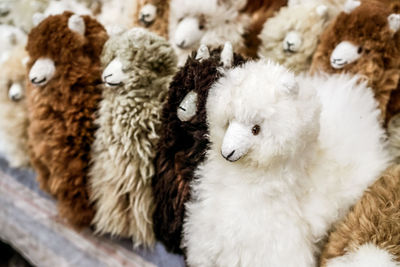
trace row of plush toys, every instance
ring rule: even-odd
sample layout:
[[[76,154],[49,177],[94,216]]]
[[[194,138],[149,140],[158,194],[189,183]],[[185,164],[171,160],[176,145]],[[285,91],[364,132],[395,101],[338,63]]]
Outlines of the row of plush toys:
[[[188,266],[400,266],[400,168],[396,163],[400,154],[400,45],[400,2],[396,0],[337,1],[333,0],[202,0],[72,1],[21,0],[0,3],[1,66],[0,81],[0,151],[14,167],[33,166],[41,188],[57,199],[60,214],[78,229],[92,225],[97,233],[133,238],[134,245],[152,247],[158,239],[172,252],[184,254]]]

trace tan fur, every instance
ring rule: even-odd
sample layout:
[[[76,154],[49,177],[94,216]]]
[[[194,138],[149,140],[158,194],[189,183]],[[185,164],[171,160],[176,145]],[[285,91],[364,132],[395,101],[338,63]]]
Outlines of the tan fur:
[[[22,61],[27,55],[27,54],[23,47],[16,47],[11,51],[8,59],[1,65],[0,80],[0,153],[4,155],[12,167],[25,167],[29,165],[28,147],[27,138],[28,117],[25,96],[23,96],[19,101],[14,101],[9,98],[9,90],[13,83],[19,83],[25,90],[25,84],[26,68]]]
[[[134,15],[134,26],[139,26],[144,27],[153,32],[167,39],[168,39],[168,31],[170,8],[170,0],[137,0],[136,12]],[[152,4],[157,7],[157,16],[154,22],[147,26],[142,23],[139,19],[139,15],[142,7],[147,4]]]
[[[378,247],[387,251],[394,256],[395,261],[400,262],[400,165],[396,165],[389,168],[364,194],[361,200],[354,206],[352,210],[343,221],[339,223],[331,234],[321,257],[321,266],[324,267],[329,259],[341,256],[348,252],[353,252],[362,245],[367,243],[371,243]]]

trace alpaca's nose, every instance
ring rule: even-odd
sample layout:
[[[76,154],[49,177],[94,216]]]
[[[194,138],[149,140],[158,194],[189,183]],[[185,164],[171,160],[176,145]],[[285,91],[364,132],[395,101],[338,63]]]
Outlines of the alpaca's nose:
[[[185,47],[185,43],[184,39],[181,43],[177,44],[178,47],[182,49],[186,48]]]
[[[228,155],[223,155],[225,154],[221,151],[222,156],[227,160],[233,162],[238,160],[239,159],[233,160],[232,159],[233,155],[235,154],[235,150],[231,151]]]

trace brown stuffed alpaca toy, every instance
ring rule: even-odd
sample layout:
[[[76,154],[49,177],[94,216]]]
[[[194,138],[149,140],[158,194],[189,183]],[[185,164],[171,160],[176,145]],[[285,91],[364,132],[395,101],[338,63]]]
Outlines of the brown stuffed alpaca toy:
[[[158,151],[155,162],[156,174],[152,181],[156,208],[153,217],[156,238],[163,242],[169,251],[177,253],[182,253],[180,246],[183,220],[185,212],[184,204],[190,199],[190,183],[193,179],[194,171],[198,164],[203,161],[208,143],[206,136],[208,132],[206,121],[206,112],[205,108],[208,91],[212,85],[221,75],[219,68],[224,67],[237,66],[245,62],[240,55],[235,54],[228,64],[221,63],[221,49],[215,49],[209,52],[206,46],[202,46],[197,53],[193,53],[186,63],[175,76],[170,86],[168,100],[163,109],[162,116],[162,127],[163,131],[159,141]],[[232,47],[228,43],[223,50],[227,55]]]
[[[33,29],[29,35],[27,49],[30,59],[28,66],[30,83],[28,85],[27,96],[30,120],[30,125],[28,131],[32,165],[36,172],[41,188],[56,197],[59,202],[60,215],[67,218],[71,224],[79,228],[90,224],[94,213],[93,207],[89,203],[87,184],[87,173],[90,161],[89,153],[94,137],[95,128],[93,122],[101,93],[99,85],[101,80],[100,55],[104,44],[108,37],[104,28],[95,20],[88,16],[78,16],[66,11],[63,15],[50,16]]]
[[[369,84],[374,90],[376,99],[378,100],[380,108],[382,112],[382,116],[387,122],[393,114],[397,113],[400,100],[400,96],[396,92],[399,83],[400,75],[400,14],[394,14],[390,7],[383,2],[370,0],[361,2],[355,1],[348,1],[344,12],[340,13],[336,19],[321,36],[321,41],[314,56],[311,69],[314,72],[322,71],[330,73],[348,72],[360,74],[368,80]]]
[[[339,223],[331,234],[321,257],[321,266],[335,267],[340,266],[356,267],[363,266],[380,266],[390,267],[400,266],[400,169],[400,165],[395,165],[388,169],[364,194],[361,200],[354,206],[352,210],[343,221]]]
[[[137,7],[136,9],[137,13],[134,18],[134,24],[140,26],[144,27],[153,32],[167,39],[168,39],[168,34],[169,12],[170,0],[137,0]]]

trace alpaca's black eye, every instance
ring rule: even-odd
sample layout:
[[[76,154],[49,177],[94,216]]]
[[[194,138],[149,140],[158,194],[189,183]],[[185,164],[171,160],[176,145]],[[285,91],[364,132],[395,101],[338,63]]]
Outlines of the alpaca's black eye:
[[[252,129],[252,134],[255,136],[259,134],[260,130],[260,126],[258,125],[254,125]]]
[[[358,49],[357,53],[360,54],[363,52],[363,48],[360,46]]]
[[[199,24],[199,30],[203,30],[205,27],[203,24]]]

